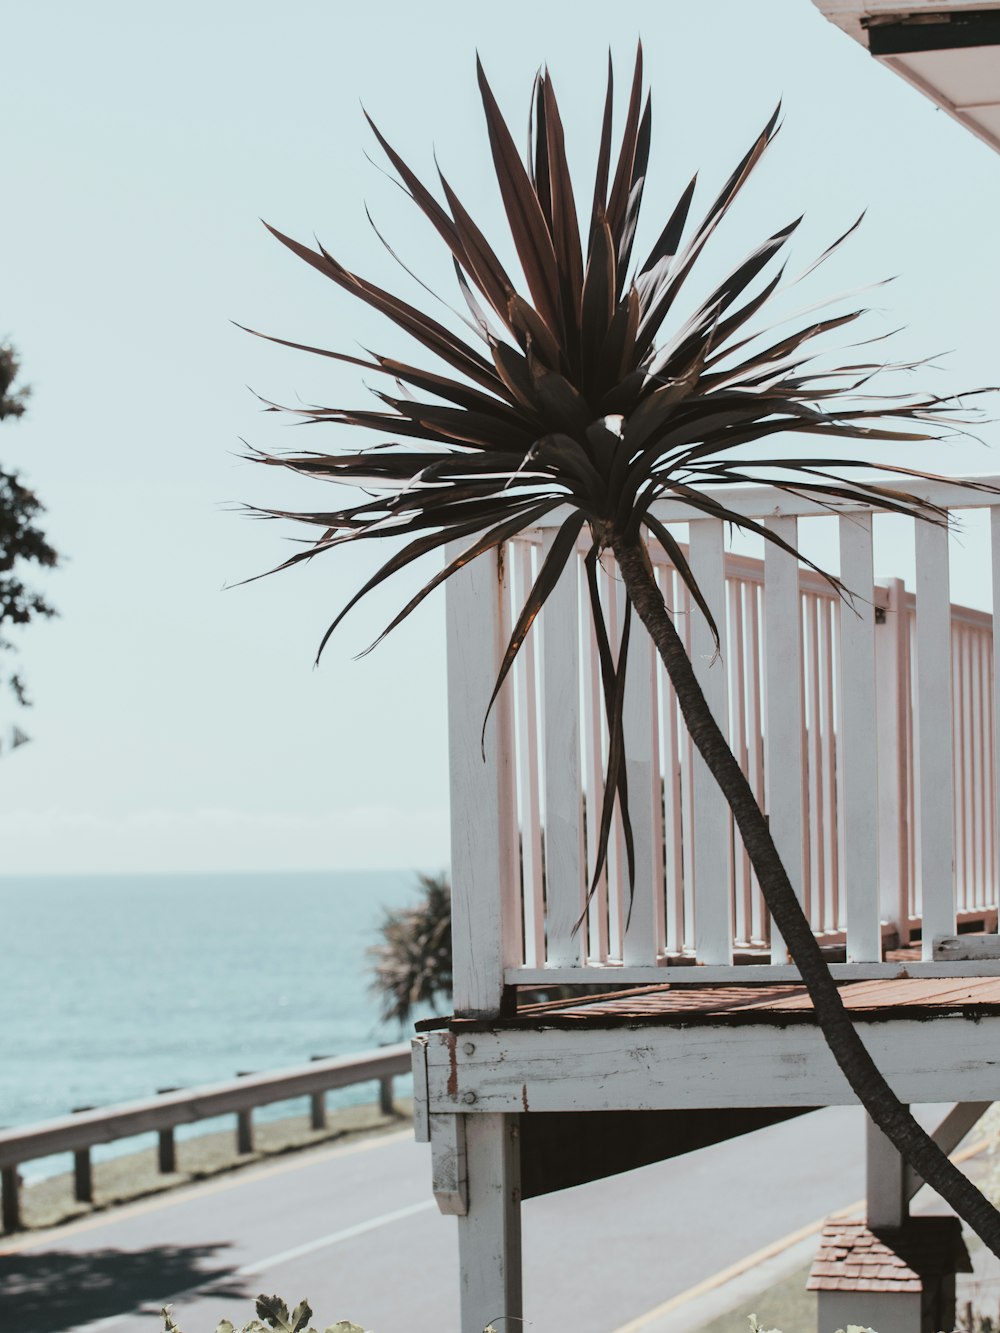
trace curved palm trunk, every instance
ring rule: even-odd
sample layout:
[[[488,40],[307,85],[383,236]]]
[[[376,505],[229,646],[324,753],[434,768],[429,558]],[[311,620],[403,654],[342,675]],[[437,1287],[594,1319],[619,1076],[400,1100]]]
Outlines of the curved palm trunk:
[[[729,804],[769,909],[808,990],[820,1028],[835,1059],[867,1113],[918,1174],[941,1195],[992,1251],[1000,1257],[1000,1214],[947,1157],[898,1100],[859,1037],[784,868],[754,794],[708,706],[684,646],[672,622],[653,577],[645,549],[638,540],[615,542],[613,548],[629,597],[654,642],[672,682],[691,737]]]

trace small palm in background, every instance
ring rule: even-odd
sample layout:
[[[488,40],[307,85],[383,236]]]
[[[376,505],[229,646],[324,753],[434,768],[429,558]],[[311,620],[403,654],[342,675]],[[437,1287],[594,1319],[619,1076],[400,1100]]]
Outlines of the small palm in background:
[[[409,1024],[414,1007],[427,1003],[437,1011],[439,1001],[450,1000],[452,985],[451,895],[447,876],[420,874],[418,878],[421,889],[421,898],[413,906],[387,911],[380,928],[381,942],[368,950],[374,966],[372,989],[379,995],[382,1018],[387,1022],[397,1022],[401,1027]]]

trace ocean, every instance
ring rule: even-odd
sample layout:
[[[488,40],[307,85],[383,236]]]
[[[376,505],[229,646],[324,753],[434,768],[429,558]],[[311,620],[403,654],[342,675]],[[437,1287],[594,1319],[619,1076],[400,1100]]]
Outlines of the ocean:
[[[186,1087],[304,1063],[312,1056],[346,1055],[407,1037],[397,1026],[380,1023],[377,999],[369,989],[371,963],[366,955],[386,909],[403,906],[418,895],[416,875],[403,871],[226,874],[0,877],[0,1126],[39,1122],[78,1109],[146,1097],[166,1087]],[[328,1096],[331,1105],[373,1100],[373,1088],[361,1086]],[[65,1158],[24,1164],[27,1179],[67,1169]],[[146,1140],[133,1140],[94,1151],[95,1159],[143,1146]],[[261,1109],[264,1119],[304,1108],[294,1104]],[[208,1121],[186,1128],[188,1135],[219,1126]]]

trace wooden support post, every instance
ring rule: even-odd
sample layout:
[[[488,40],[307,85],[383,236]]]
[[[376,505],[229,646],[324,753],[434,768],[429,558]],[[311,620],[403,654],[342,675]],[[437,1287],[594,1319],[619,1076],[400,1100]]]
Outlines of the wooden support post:
[[[508,643],[510,616],[505,559],[491,555],[472,561],[448,581],[446,605],[451,809],[452,923],[455,959],[453,1002],[456,1013],[496,1015],[504,1003],[505,965],[520,964],[516,920],[520,910],[512,735],[511,681],[507,683],[494,704],[483,735],[484,720],[497,669]],[[460,555],[464,544],[455,542],[447,547],[447,559]]]
[[[503,1329],[518,1327],[522,1314],[520,1209],[520,1170],[517,1116],[492,1113],[463,1115],[468,1187],[468,1212],[458,1218],[461,1301],[460,1333],[481,1333],[490,1322]]]
[[[20,1195],[19,1191],[20,1181],[17,1165],[4,1167],[0,1171],[0,1219],[4,1233],[12,1233],[21,1229]]]
[[[906,748],[911,705],[909,629],[906,592],[902,580],[893,579],[879,592],[882,603],[882,621],[876,617],[875,643],[876,661],[876,732],[878,795],[880,916],[896,928],[899,945],[909,944],[910,932],[909,794]]]
[[[866,1177],[867,1223],[870,1228],[900,1228],[909,1217],[909,1199],[906,1163],[902,1156],[870,1118],[866,1117]]]
[[[875,620],[871,513],[846,515],[840,518],[840,577],[854,600],[843,600],[840,610],[840,734],[837,750],[837,829],[847,915],[846,961],[881,961],[880,909],[878,876],[879,864],[876,739],[873,723],[875,716]]]
[[[771,542],[766,542],[764,557],[765,580],[764,603],[765,631],[766,751],[765,771],[767,812],[770,830],[799,902],[803,902],[804,876],[804,795],[803,732],[801,608],[798,559]],[[766,527],[795,549],[798,541],[798,526],[796,518],[779,517],[766,520]],[[787,961],[787,949],[778,929],[771,924],[771,961],[780,965]]]
[[[74,1197],[77,1202],[88,1203],[93,1203],[93,1191],[92,1168],[89,1146],[74,1151]],[[72,1113],[77,1114],[92,1110],[93,1106],[72,1107]]]
[[[393,1091],[394,1079],[390,1076],[379,1080],[379,1108],[382,1115],[391,1116],[396,1114]]]
[[[951,650],[948,531],[928,522],[917,522],[915,532],[916,580],[918,766],[922,921],[922,957],[932,961],[935,938],[957,934],[954,877]]]
[[[728,805],[700,755],[694,755],[694,816],[695,945],[699,964],[731,964],[733,948],[732,889],[730,854],[732,820]],[[699,684],[724,735],[729,737],[728,702],[724,527],[722,521],[712,518],[690,523],[690,562],[717,624],[720,640],[718,652],[705,618],[698,610],[692,609],[692,661]]]

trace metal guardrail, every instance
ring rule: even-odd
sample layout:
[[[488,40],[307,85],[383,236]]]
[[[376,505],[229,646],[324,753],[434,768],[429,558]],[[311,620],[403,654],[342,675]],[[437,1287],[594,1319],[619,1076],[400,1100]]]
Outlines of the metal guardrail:
[[[307,1065],[284,1070],[240,1076],[233,1080],[191,1089],[171,1089],[151,1098],[103,1108],[91,1108],[40,1124],[0,1130],[0,1220],[5,1233],[21,1229],[19,1166],[25,1162],[64,1152],[73,1152],[76,1200],[92,1203],[90,1148],[148,1132],[159,1133],[159,1168],[166,1173],[176,1168],[173,1134],[175,1127],[230,1113],[237,1115],[237,1151],[242,1154],[253,1152],[251,1114],[256,1107],[305,1096],[311,1098],[311,1122],[314,1129],[325,1125],[325,1095],[328,1091],[369,1081],[379,1082],[381,1110],[392,1112],[392,1079],[410,1072],[411,1056],[408,1042],[357,1055],[313,1060]]]

